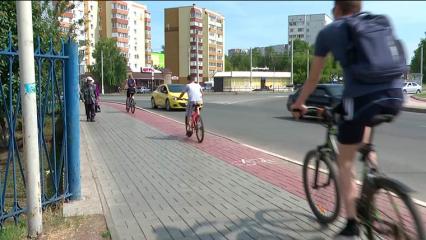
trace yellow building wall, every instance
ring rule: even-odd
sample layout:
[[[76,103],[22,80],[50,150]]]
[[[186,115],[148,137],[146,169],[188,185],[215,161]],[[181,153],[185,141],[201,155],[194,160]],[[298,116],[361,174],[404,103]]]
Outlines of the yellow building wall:
[[[190,21],[190,11],[191,7],[187,7],[183,8],[179,8],[179,43],[179,73],[178,73],[180,78],[186,78],[189,74],[189,45],[190,47],[189,35],[190,25],[189,27]],[[177,76],[177,73],[173,73],[176,74]]]

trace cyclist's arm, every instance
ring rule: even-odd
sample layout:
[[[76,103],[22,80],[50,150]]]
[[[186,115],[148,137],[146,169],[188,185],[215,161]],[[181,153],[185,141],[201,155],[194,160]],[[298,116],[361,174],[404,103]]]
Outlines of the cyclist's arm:
[[[300,94],[294,105],[294,109],[301,105],[305,105],[304,104],[306,100],[309,96],[315,89],[320,79],[321,74],[324,66],[325,65],[326,57],[323,57],[315,56],[312,65],[310,74],[307,80],[304,84]]]

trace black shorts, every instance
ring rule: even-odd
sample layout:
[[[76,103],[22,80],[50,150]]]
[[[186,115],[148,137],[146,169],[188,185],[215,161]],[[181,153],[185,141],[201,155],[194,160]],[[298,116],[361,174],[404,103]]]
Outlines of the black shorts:
[[[388,114],[397,115],[400,111],[402,107],[404,98],[403,96],[402,89],[398,88],[392,89],[382,90],[365,95],[353,98],[345,98],[343,99],[339,109],[342,114],[342,118],[338,125],[338,141],[342,144],[357,144],[361,142],[363,137],[364,129],[367,126],[371,126],[371,121],[377,114]]]
[[[131,97],[130,96],[135,94],[136,90],[135,88],[128,88],[127,91],[127,98]]]

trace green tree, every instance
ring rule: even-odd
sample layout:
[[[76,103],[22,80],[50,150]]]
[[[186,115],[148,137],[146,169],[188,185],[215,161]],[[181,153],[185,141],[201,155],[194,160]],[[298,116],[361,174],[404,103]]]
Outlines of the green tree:
[[[100,40],[96,43],[94,52],[92,53],[93,57],[96,61],[95,65],[91,66],[90,70],[93,75],[99,80],[101,79],[101,74],[102,70],[101,63],[101,52],[103,52],[103,66],[104,82],[105,90],[109,92],[115,91],[117,87],[122,85],[123,81],[125,81],[127,72],[127,60],[120,52],[117,46],[116,41],[110,38]]]
[[[70,28],[66,31],[60,28],[60,24],[59,17],[65,12],[73,9],[75,6],[68,1],[57,1],[53,5],[51,1],[43,0],[45,1],[32,1],[32,17],[35,48],[37,47],[37,38],[40,38],[41,48],[43,51],[47,51],[51,45],[49,41],[52,41],[52,45],[57,52],[61,49],[61,39],[68,37],[75,38],[74,29],[82,22],[71,24]],[[16,5],[16,1],[0,1],[0,50],[8,49],[9,39],[9,32],[11,35],[11,41],[13,49],[17,50],[17,30]],[[13,104],[16,105],[19,83],[19,67],[16,57],[12,70],[12,89],[9,89],[8,85],[10,73],[9,70],[9,62],[4,58],[0,58],[0,85],[3,89],[3,92],[6,97],[6,102],[8,102],[9,91],[12,91]],[[2,137],[1,141],[5,141],[6,137],[5,130],[6,130],[5,117],[5,113],[3,110],[3,97],[0,97],[0,126],[2,133]],[[42,81],[47,80],[47,63],[42,72]],[[61,69],[57,67],[58,75],[60,74]]]
[[[421,62],[421,48],[423,45],[423,68],[425,72],[426,70],[426,39],[422,39],[418,45],[417,49],[414,52],[414,57],[411,59],[410,70],[413,73],[420,73],[420,72],[421,66],[420,68]],[[426,74],[424,74],[423,77],[422,82],[425,83],[426,83]]]

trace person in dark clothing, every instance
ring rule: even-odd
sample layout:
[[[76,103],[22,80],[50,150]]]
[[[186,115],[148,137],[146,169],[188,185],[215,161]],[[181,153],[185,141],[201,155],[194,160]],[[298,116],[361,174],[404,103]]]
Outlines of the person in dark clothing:
[[[96,87],[94,84],[94,80],[90,76],[86,78],[86,83],[83,87],[82,92],[82,97],[85,104],[85,106],[87,121],[95,122],[95,114],[96,94]]]

